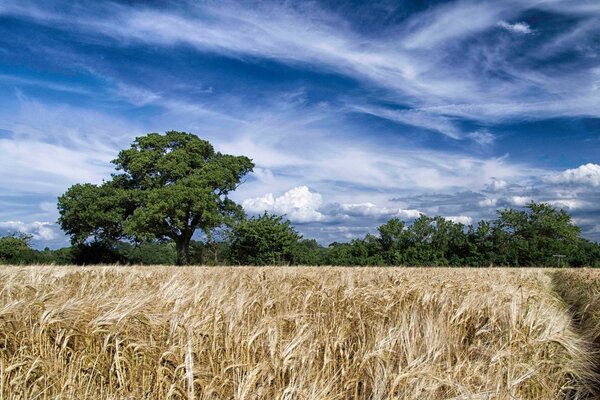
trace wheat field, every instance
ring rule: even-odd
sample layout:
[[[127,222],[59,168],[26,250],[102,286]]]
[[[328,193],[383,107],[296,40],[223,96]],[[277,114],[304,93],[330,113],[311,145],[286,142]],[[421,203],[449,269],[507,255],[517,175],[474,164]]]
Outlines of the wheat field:
[[[0,267],[0,399],[532,399],[591,398],[594,360],[591,343],[576,331],[566,306],[552,291],[552,277],[545,270],[402,268],[274,267],[85,267]]]

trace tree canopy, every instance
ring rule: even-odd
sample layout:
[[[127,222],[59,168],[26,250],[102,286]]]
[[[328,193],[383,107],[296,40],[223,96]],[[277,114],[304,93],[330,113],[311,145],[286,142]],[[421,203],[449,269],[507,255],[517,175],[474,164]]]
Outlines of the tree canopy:
[[[497,219],[466,226],[439,216],[433,217],[422,215],[411,224],[394,217],[378,228],[378,234],[368,234],[345,243],[332,243],[328,246],[323,246],[313,239],[303,239],[285,217],[266,213],[249,219],[242,218],[209,233],[205,240],[190,240],[190,261],[196,264],[247,264],[262,265],[283,264],[306,265],[369,265],[466,266],[482,267],[493,266],[600,266],[600,244],[582,238],[577,227],[566,212],[543,203],[531,203],[523,209],[511,209],[499,210]],[[155,239],[138,242],[113,240],[78,242],[68,248],[38,251],[29,247],[30,235],[13,234],[0,239],[0,263],[19,264],[41,263],[72,264],[114,263],[143,264],[171,264],[178,258],[174,239]],[[113,236],[118,224],[99,229],[92,225],[83,226],[84,230],[99,235]],[[112,221],[109,213],[99,213],[107,221]],[[93,198],[85,198],[92,207]],[[81,206],[81,212],[91,210]]]
[[[282,216],[271,215],[266,212],[258,217],[253,217],[247,220],[243,220],[233,226],[231,234],[232,239],[231,246],[232,259],[234,263],[245,265],[276,265],[289,264],[293,259],[293,251],[301,237],[291,225],[290,220],[284,220]]]
[[[30,246],[30,242],[33,236],[23,233],[14,233],[0,238],[0,263],[5,264],[18,264],[30,261],[32,257],[32,250]]]
[[[59,222],[64,231],[70,235],[73,243],[83,243],[89,240],[111,242],[120,239],[139,241],[171,239],[176,243],[177,264],[187,264],[189,260],[189,244],[195,232],[199,229],[207,233],[212,229],[243,217],[243,210],[240,206],[228,198],[228,194],[237,188],[246,174],[252,171],[254,165],[250,159],[244,156],[234,156],[216,152],[210,143],[190,133],[171,131],[164,134],[152,133],[136,138],[130,148],[121,151],[113,162],[118,172],[112,175],[112,179],[99,185],[87,184],[76,184],[58,199]]]

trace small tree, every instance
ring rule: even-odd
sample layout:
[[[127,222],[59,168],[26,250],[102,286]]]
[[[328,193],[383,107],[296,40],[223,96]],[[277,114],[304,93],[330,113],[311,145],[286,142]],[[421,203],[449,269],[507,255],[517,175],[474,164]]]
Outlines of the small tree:
[[[176,243],[177,265],[189,264],[189,245],[192,237],[198,229],[208,232],[213,228],[243,217],[242,208],[228,198],[229,192],[235,190],[245,175],[253,170],[254,165],[248,157],[217,153],[210,143],[190,133],[171,131],[164,135],[153,133],[136,138],[129,149],[122,150],[113,162],[120,173],[113,174],[112,179],[98,186],[89,184],[74,185],[58,199],[59,224],[71,237],[73,244],[82,243],[90,239],[98,241],[112,241],[125,238],[137,241],[171,239]]]
[[[293,228],[289,220],[283,220],[282,216],[273,215],[266,213],[240,222],[233,226],[231,234],[232,239],[231,250],[233,262],[243,265],[277,265],[290,263],[293,259],[294,249],[301,237]]]
[[[7,264],[20,264],[30,262],[32,258],[32,250],[30,246],[31,235],[20,233],[15,233],[0,238],[0,263]]]

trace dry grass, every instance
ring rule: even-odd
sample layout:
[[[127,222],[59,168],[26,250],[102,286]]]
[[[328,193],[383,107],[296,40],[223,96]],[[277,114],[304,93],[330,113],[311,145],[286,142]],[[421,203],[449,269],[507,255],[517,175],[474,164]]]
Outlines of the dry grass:
[[[0,398],[5,399],[156,399],[161,398],[238,399],[538,399],[577,398],[586,395],[581,383],[591,374],[587,345],[571,328],[569,315],[552,294],[550,277],[541,270],[353,268],[223,268],[108,267],[104,268],[50,267],[0,267]]]
[[[556,270],[553,275],[553,281],[555,289],[565,302],[574,316],[579,331],[590,340],[596,343],[600,346],[600,269],[574,269]]]

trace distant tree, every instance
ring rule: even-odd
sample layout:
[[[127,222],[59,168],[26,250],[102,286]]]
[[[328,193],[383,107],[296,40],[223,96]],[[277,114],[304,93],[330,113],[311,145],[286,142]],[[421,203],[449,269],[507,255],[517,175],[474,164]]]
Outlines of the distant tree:
[[[434,218],[422,214],[407,228],[407,247],[403,255],[403,264],[408,265],[439,265],[440,261],[440,254],[437,254],[432,244],[434,236],[435,230]]]
[[[443,237],[440,248],[443,254],[444,265],[461,266],[466,265],[470,250],[469,239],[467,232],[468,227],[460,223],[455,222],[438,216],[437,229],[438,235]]]
[[[21,264],[33,262],[33,251],[30,245],[30,242],[33,236],[23,233],[14,233],[0,238],[0,263],[5,264]]]
[[[495,235],[496,231],[490,222],[481,220],[476,227],[470,226],[467,233],[467,253],[464,260],[464,265],[486,267],[492,265],[497,262],[497,256]]]
[[[348,243],[341,243],[335,242],[329,245],[327,249],[326,256],[327,264],[333,265],[354,266],[385,265],[385,261],[383,255],[381,244],[378,237],[368,234],[363,239],[357,238]]]
[[[36,261],[41,264],[69,265],[76,263],[74,249],[73,247],[66,247],[58,249],[52,250],[47,247],[43,250],[36,253]]]
[[[379,240],[381,245],[382,255],[387,265],[397,265],[402,264],[403,260],[402,254],[407,246],[407,237],[406,224],[398,218],[392,218],[378,228],[379,236]]]
[[[59,224],[70,235],[73,244],[81,244],[91,239],[103,242],[113,242],[119,239],[127,239],[141,242],[149,240],[174,240],[176,248],[176,264],[189,264],[190,258],[189,244],[197,229],[207,232],[214,228],[243,217],[242,208],[227,197],[230,191],[235,190],[245,175],[253,170],[254,165],[248,157],[227,155],[216,152],[210,143],[190,133],[171,131],[163,135],[155,133],[136,138],[129,149],[122,150],[113,162],[120,173],[114,174],[111,180],[100,185],[82,184],[72,186],[58,199]]]
[[[518,266],[535,265],[552,265],[554,261],[553,255],[558,254],[569,256],[576,252],[580,241],[580,228],[572,223],[570,215],[564,210],[555,208],[549,204],[530,202],[524,210],[507,209],[499,211],[496,226],[506,234],[503,245],[511,255],[512,262]]]
[[[326,264],[331,265],[356,265],[355,259],[352,253],[352,244],[346,243],[333,242],[327,247],[326,258],[327,261]]]
[[[326,248],[322,247],[315,239],[304,239],[298,241],[293,247],[292,251],[293,255],[293,259],[292,263],[298,265],[324,265],[327,263],[326,256]]]
[[[284,220],[282,216],[273,215],[266,212],[264,214],[239,222],[232,227],[231,234],[231,253],[232,259],[235,263],[245,265],[275,265],[288,264],[293,261],[293,251],[301,237],[291,225],[290,221]]]

